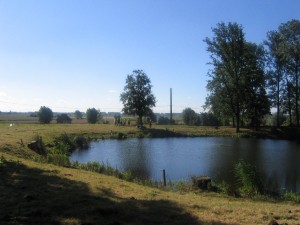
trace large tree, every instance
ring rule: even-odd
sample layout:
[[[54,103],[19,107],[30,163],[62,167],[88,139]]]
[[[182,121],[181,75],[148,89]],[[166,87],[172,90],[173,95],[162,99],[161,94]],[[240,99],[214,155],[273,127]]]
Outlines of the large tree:
[[[123,108],[122,110],[125,114],[130,115],[137,115],[139,119],[139,124],[142,125],[142,117],[147,116],[151,114],[152,110],[151,108],[155,106],[156,99],[152,92],[151,87],[152,89],[151,81],[143,70],[134,70],[131,75],[127,75],[126,84],[124,88],[124,92],[120,96],[120,100],[123,104]]]
[[[280,117],[282,110],[282,105],[284,93],[284,75],[283,77],[284,69],[284,63],[283,50],[281,44],[282,43],[280,34],[276,31],[271,31],[266,34],[268,39],[264,42],[268,49],[268,56],[269,54],[268,61],[269,65],[268,82],[269,94],[272,106],[276,108],[277,112],[276,113],[276,126],[279,127],[280,125]]]
[[[298,126],[300,125],[299,106],[299,92],[300,92],[299,88],[300,64],[300,20],[292,20],[279,26],[279,31],[282,37],[282,45],[284,50],[283,53],[286,63],[286,69],[289,76],[290,80],[288,87],[288,91],[290,91],[291,97],[289,105],[291,105],[295,114],[296,125]]]
[[[220,23],[213,29],[214,37],[204,39],[208,46],[208,51],[211,57],[211,64],[214,68],[207,74],[212,78],[208,81],[207,88],[210,93],[206,100],[206,107],[210,109],[218,118],[224,116],[232,118],[232,122],[236,127],[236,132],[240,132],[241,116],[247,116],[251,123],[257,124],[260,120],[254,121],[257,116],[260,118],[267,113],[268,110],[259,111],[262,106],[268,109],[268,103],[265,90],[264,75],[264,54],[262,47],[246,41],[244,36],[243,27],[235,23]]]
[[[287,112],[289,115],[289,121],[291,125],[293,122],[293,115],[295,115],[295,123],[299,126],[300,114],[299,116],[300,90],[299,86],[300,66],[300,20],[292,20],[280,25],[277,31],[272,31],[268,32],[268,40],[265,42],[268,47],[269,51],[271,66],[270,75],[270,86],[269,86],[272,99],[276,104],[277,110],[277,125],[279,125],[279,117],[280,111]]]

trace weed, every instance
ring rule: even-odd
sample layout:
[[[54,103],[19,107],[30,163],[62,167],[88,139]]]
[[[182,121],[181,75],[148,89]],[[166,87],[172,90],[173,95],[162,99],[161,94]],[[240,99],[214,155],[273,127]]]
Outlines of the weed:
[[[300,203],[300,194],[294,193],[296,192],[286,191],[283,195],[283,199],[287,201],[292,201],[298,203]]]
[[[250,196],[254,196],[258,194],[262,194],[264,193],[264,189],[263,180],[262,176],[256,168],[256,167],[242,160],[241,160],[235,165],[234,169],[234,173],[237,183],[236,182],[238,189],[242,195]]]

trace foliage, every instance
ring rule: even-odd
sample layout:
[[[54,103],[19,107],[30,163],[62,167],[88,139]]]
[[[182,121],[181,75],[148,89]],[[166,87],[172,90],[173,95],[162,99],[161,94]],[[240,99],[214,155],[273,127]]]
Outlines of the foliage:
[[[89,147],[89,139],[82,135],[76,135],[73,139],[72,136],[65,133],[64,133],[59,136],[55,138],[54,143],[54,147],[59,151],[56,151],[56,153],[69,155],[73,150],[77,148],[81,149],[85,149]]]
[[[81,112],[78,110],[77,110],[74,112],[76,119],[82,119],[83,117],[82,112]]]
[[[38,112],[39,122],[45,124],[49,124],[53,118],[53,113],[51,109],[45,106],[42,106]]]
[[[200,118],[198,114],[196,114],[196,112],[190,108],[185,108],[182,112],[183,120],[186,125],[192,125],[190,126],[196,125],[200,125]]]
[[[0,161],[0,168],[5,164],[6,160],[4,156],[2,155],[1,154]]]
[[[57,123],[65,124],[65,123],[69,124],[73,121],[72,120],[67,114],[63,113],[57,116]]]
[[[99,110],[97,110],[94,108],[90,108],[88,109],[87,110],[86,115],[88,123],[95,124],[98,120],[100,115],[101,115]]]
[[[283,197],[284,200],[288,201],[292,201],[298,203],[300,203],[300,195],[294,192],[289,191],[285,191],[287,192],[284,192]]]
[[[264,192],[263,178],[262,176],[259,172],[256,167],[242,160],[235,165],[234,170],[235,180],[236,178],[237,183],[236,183],[239,190],[242,195],[251,196],[253,196],[259,194],[263,194]]]
[[[204,126],[219,126],[220,124],[220,122],[218,118],[213,115],[215,114],[211,113],[203,112],[201,114],[200,112],[199,118],[200,116],[201,125]]]
[[[67,155],[63,154],[47,154],[47,158],[46,156],[47,163],[50,163],[55,165],[68,167],[70,164],[69,157]]]
[[[85,163],[80,163],[77,161],[75,161],[71,163],[71,166],[72,168],[81,169],[85,170],[99,173],[113,176],[130,181],[134,180],[133,179],[133,176],[131,172],[130,171],[120,172],[119,170],[112,167],[106,164],[100,163],[96,161],[88,162],[84,164]]]
[[[230,23],[226,26],[225,23],[220,23],[213,30],[215,36],[211,39],[207,38],[205,40],[208,46],[208,52],[210,52],[213,68],[208,74],[212,78],[208,82],[207,89],[210,93],[206,100],[206,107],[220,119],[224,117],[232,117],[232,124],[236,126],[236,131],[239,132],[240,128],[242,115],[247,117],[253,123],[258,124],[263,116],[268,113],[269,107],[265,90],[264,57],[263,47],[246,41],[242,26],[235,23]],[[254,121],[255,117],[259,120]]]
[[[268,40],[265,41],[265,44],[268,48],[269,56],[269,68],[270,66],[269,79],[270,94],[272,101],[272,105],[277,108],[277,126],[279,126],[279,117],[281,112],[289,114],[289,125],[291,125],[295,122],[299,127],[299,99],[299,94],[300,90],[299,86],[300,66],[300,20],[292,20],[282,24],[278,28],[278,30],[268,32]]]
[[[123,108],[122,110],[125,114],[130,115],[137,115],[139,118],[139,124],[142,125],[142,117],[145,116],[151,115],[152,110],[151,108],[155,106],[156,101],[155,97],[152,92],[151,87],[152,89],[151,81],[143,70],[133,70],[132,74],[128,75],[126,80],[126,84],[124,88],[124,92],[120,94],[120,99],[123,104]]]
[[[168,117],[160,116],[158,119],[158,124],[163,125],[169,125],[170,123],[170,119]],[[175,120],[173,118],[172,120],[172,124],[175,124]]]
[[[73,143],[76,147],[77,148],[81,149],[85,149],[89,148],[89,141],[85,136],[81,135],[78,135],[74,137],[73,142]]]

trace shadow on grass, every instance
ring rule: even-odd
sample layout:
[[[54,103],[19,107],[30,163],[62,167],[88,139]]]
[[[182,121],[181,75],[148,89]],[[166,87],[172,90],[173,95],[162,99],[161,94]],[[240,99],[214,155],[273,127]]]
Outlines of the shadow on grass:
[[[82,182],[71,180],[67,177],[72,175],[68,174],[61,174],[60,171],[52,170],[42,170],[34,168],[30,168],[22,164],[15,162],[6,162],[0,168],[0,224],[83,224],[87,225],[96,224],[109,224],[113,225],[126,224],[206,224],[199,220],[171,201],[162,200],[158,201],[154,200],[125,199],[115,195],[108,189],[101,189],[95,194],[90,191],[87,184]],[[208,223],[213,224],[225,225],[225,223]]]
[[[158,129],[154,128],[148,129],[149,128],[145,128],[141,130],[146,136],[153,137],[182,137],[186,137],[188,136],[180,133],[175,132],[173,129]]]

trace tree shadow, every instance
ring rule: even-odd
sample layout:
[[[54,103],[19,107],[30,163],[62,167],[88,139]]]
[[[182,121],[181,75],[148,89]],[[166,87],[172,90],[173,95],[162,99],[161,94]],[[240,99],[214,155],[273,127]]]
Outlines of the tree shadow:
[[[141,131],[146,135],[152,137],[181,137],[185,137],[187,136],[180,133],[175,132],[172,128],[161,129],[153,128],[145,128]]]
[[[30,168],[18,162],[6,162],[0,168],[0,223],[5,225],[8,224],[80,224],[84,225],[101,224],[119,225],[124,224],[207,224],[205,222],[198,219],[173,202],[165,200],[140,200],[133,198],[123,198],[114,194],[110,189],[100,189],[96,192],[91,192],[87,183],[71,180],[72,174],[64,174],[60,171],[54,170],[43,170],[34,168]],[[216,223],[210,223],[211,224],[225,225],[225,223]]]

